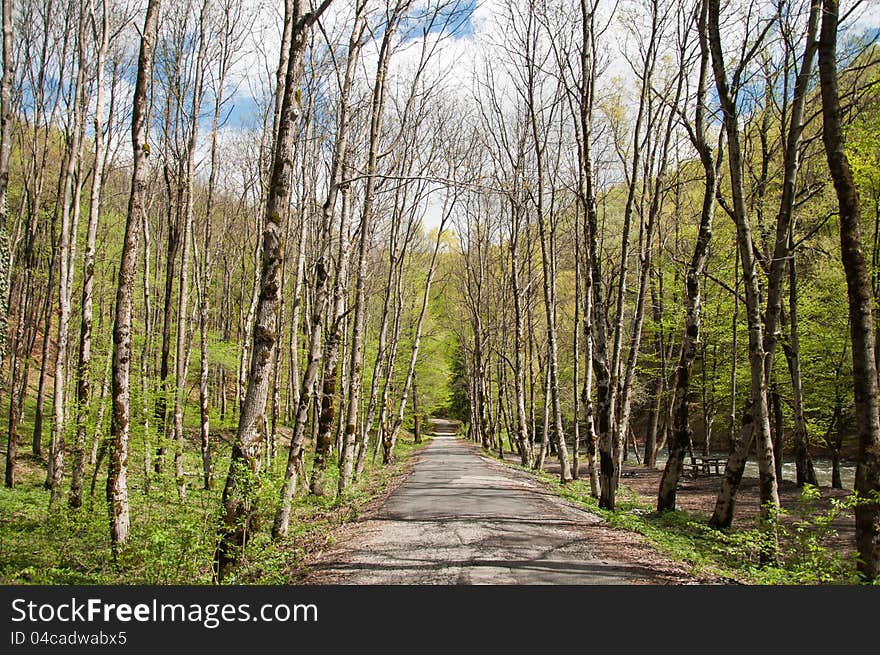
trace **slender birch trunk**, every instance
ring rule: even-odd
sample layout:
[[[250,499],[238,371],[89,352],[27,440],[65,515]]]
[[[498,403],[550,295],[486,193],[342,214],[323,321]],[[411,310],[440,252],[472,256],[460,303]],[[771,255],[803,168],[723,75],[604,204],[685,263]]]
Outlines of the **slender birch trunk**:
[[[320,252],[315,264],[308,358],[300,389],[299,401],[296,411],[284,481],[281,489],[279,505],[273,522],[272,533],[274,539],[282,539],[288,534],[292,501],[300,478],[304,476],[304,466],[302,462],[303,445],[306,437],[306,424],[316,389],[322,356],[322,340],[325,309],[328,302],[330,279],[330,260],[331,232],[337,199],[343,179],[348,138],[348,105],[343,101],[337,137],[334,145],[327,196],[322,206],[319,239]],[[353,63],[350,59],[346,78],[353,74]],[[313,427],[317,427],[320,435],[321,426],[318,421],[313,421]],[[327,438],[333,417],[325,427]],[[322,480],[318,480],[318,491],[323,492]],[[331,326],[327,336],[335,329],[339,326]],[[325,409],[329,416],[330,406]],[[326,402],[333,403],[329,397]],[[332,382],[335,387],[335,378]]]
[[[782,343],[788,365],[792,386],[792,400],[794,419],[794,440],[796,463],[796,484],[801,487],[807,484],[819,486],[809,449],[809,443],[806,423],[804,393],[800,359],[799,321],[796,262],[794,245],[790,240],[789,281],[789,294],[788,339]]]
[[[181,225],[181,258],[179,272],[177,313],[179,324],[176,333],[175,362],[175,395],[174,399],[175,473],[179,499],[184,502],[186,498],[186,483],[183,459],[185,440],[183,420],[183,410],[186,386],[186,363],[188,359],[187,332],[184,328],[188,312],[191,255],[192,247],[194,161],[199,131],[199,115],[202,102],[206,50],[208,45],[206,36],[209,2],[205,0],[200,11],[198,45],[194,74],[191,114],[183,174],[182,188],[184,197],[183,218]]]
[[[61,499],[64,467],[65,441],[67,422],[67,398],[66,387],[73,276],[73,260],[75,256],[76,224],[78,223],[80,186],[76,180],[77,170],[81,163],[86,119],[85,65],[84,19],[80,11],[77,20],[77,74],[72,99],[74,115],[64,176],[58,256],[59,262],[58,323],[53,391],[54,401],[54,416],[50,454],[51,461],[49,485],[50,491],[50,507],[57,506]]]
[[[11,258],[9,238],[7,193],[8,189],[11,136],[13,67],[12,51],[14,32],[12,13],[13,0],[2,0],[2,54],[3,73],[0,79],[0,371],[4,368],[6,359],[10,284]],[[14,461],[14,453],[12,457],[8,457],[8,461]]]
[[[94,160],[90,193],[90,205],[85,248],[83,255],[83,276],[80,319],[80,341],[77,377],[76,433],[73,457],[73,471],[71,485],[71,494],[68,500],[71,507],[80,507],[82,503],[87,420],[91,396],[91,373],[94,271],[97,231],[103,186],[103,168],[105,155],[104,126],[104,69],[109,40],[109,21],[107,2],[102,2],[100,20],[97,15],[94,0],[90,0],[89,7],[92,30],[98,45],[96,59],[94,135]]]
[[[523,293],[520,279],[519,242],[520,238],[519,221],[519,212],[516,204],[512,199],[511,204],[511,233],[509,244],[511,263],[511,282],[514,311],[514,381],[516,412],[517,438],[520,450],[521,466],[530,467],[534,464],[534,456],[530,434],[528,418],[526,411],[525,376],[524,355],[523,351],[525,340],[525,320],[523,304]]]
[[[150,355],[152,351],[154,318],[152,313],[150,287],[151,236],[148,216],[145,214],[141,223],[144,251],[143,259],[144,265],[142,288],[144,303],[145,327],[145,336],[143,348],[141,352],[140,371],[141,376],[142,418],[144,441],[143,466],[144,484],[143,491],[145,495],[149,495],[151,489],[153,469],[151,453],[156,444],[151,440],[152,434],[150,420],[151,414],[155,417],[155,407],[150,407],[151,376]]]
[[[0,81],[0,372],[2,372],[6,360],[11,268],[11,257],[8,224],[9,217],[7,196],[8,190],[11,132],[13,71],[12,67],[13,25],[12,8],[13,0],[2,0],[2,54],[3,72]],[[15,485],[16,479],[17,436],[15,427],[10,423],[7,429],[7,452],[5,472],[5,486],[12,489]],[[8,397],[13,405],[14,388],[10,383]]]
[[[339,123],[333,161],[331,165],[331,183],[324,207],[326,232],[325,237],[329,246],[332,218],[338,195],[342,196],[340,215],[334,294],[323,365],[323,385],[316,443],[316,450],[309,492],[320,497],[325,494],[326,468],[332,441],[332,430],[336,412],[336,398],[339,373],[340,348],[343,337],[345,306],[348,294],[347,282],[349,274],[350,245],[348,241],[350,214],[350,186],[342,184],[347,172],[350,153],[349,143],[350,121],[349,102],[357,59],[361,50],[366,23],[362,20],[365,7],[365,2],[358,2],[355,8],[354,23],[349,41],[348,54],[340,91]],[[338,492],[343,493],[346,474],[350,476],[355,434],[347,434],[343,438],[343,451],[340,455],[341,474],[338,483]]]
[[[209,359],[208,354],[208,334],[209,311],[208,301],[213,271],[211,256],[212,238],[212,227],[218,168],[218,134],[226,87],[226,78],[230,65],[234,44],[225,39],[222,44],[217,77],[211,135],[210,167],[205,212],[202,243],[203,257],[199,303],[200,354],[199,404],[200,410],[200,438],[204,489],[208,490],[214,487],[210,433],[210,422],[208,388]],[[227,9],[224,14],[223,33],[228,35],[233,28],[234,17]]]
[[[132,127],[133,166],[131,187],[122,253],[118,276],[115,323],[113,331],[112,400],[113,411],[111,425],[110,458],[106,491],[110,517],[110,534],[115,557],[128,542],[130,521],[129,512],[127,467],[130,426],[130,380],[132,321],[132,308],[140,222],[145,219],[148,144],[147,139],[147,115],[149,111],[149,87],[153,69],[153,51],[157,35],[160,0],[149,0],[147,7],[138,60],[138,69],[133,98]]]
[[[257,470],[261,441],[266,429],[266,405],[272,356],[277,340],[274,329],[282,255],[282,212],[286,211],[293,160],[293,147],[296,123],[302,109],[301,94],[297,88],[303,73],[308,32],[311,26],[327,8],[332,0],[325,0],[316,11],[303,14],[301,5],[295,3],[293,32],[288,56],[278,132],[274,140],[269,192],[266,204],[260,272],[259,298],[253,332],[253,343],[245,402],[240,415],[236,441],[233,447],[231,463],[223,493],[223,516],[215,559],[215,578],[222,582],[234,571],[253,532],[257,498]]]
[[[361,215],[357,262],[349,370],[348,404],[346,416],[346,440],[352,434],[356,434],[357,450],[356,476],[363,470],[365,453],[368,447],[369,435],[363,431],[357,431],[361,388],[361,353],[364,343],[366,304],[366,257],[373,230],[373,207],[375,199],[375,175],[377,168],[379,141],[382,127],[391,44],[398,24],[400,5],[398,5],[392,20],[386,27],[380,47],[376,73],[372,90],[370,115],[369,148],[366,168],[367,176]],[[365,430],[371,425],[367,421]]]
[[[593,96],[595,76],[596,46],[594,35],[594,9],[587,0],[581,0],[582,30],[584,44],[581,51],[581,82],[578,120],[581,126],[582,143],[579,149],[580,176],[583,181],[583,192],[579,194],[583,207],[586,251],[585,258],[589,268],[584,278],[585,292],[592,300],[592,320],[584,322],[589,326],[593,368],[597,388],[594,413],[596,417],[596,438],[599,454],[599,499],[601,508],[614,510],[615,491],[611,483],[615,473],[615,460],[613,450],[613,425],[615,413],[615,398],[608,359],[607,327],[606,322],[607,307],[603,293],[592,147]]]
[[[653,258],[654,236],[662,209],[672,135],[676,123],[675,108],[679,105],[683,88],[683,76],[677,76],[676,88],[670,109],[666,118],[665,133],[660,148],[660,160],[657,174],[653,184],[651,202],[649,207],[647,224],[644,229],[644,237],[643,248],[641,254],[639,288],[633,323],[632,333],[622,389],[621,408],[621,429],[627,432],[630,422],[632,397],[631,392],[636,372],[636,367],[641,346],[645,307]],[[680,46],[679,60],[684,66],[686,39]],[[638,447],[633,436],[637,457]],[[698,281],[702,270],[695,277]],[[707,201],[704,196],[704,212]],[[704,248],[708,247],[708,239]],[[620,468],[618,461],[618,476]],[[711,226],[711,216],[709,220]]]
[[[332,432],[336,411],[336,399],[339,374],[340,351],[344,321],[345,302],[347,294],[346,280],[348,276],[348,262],[350,249],[348,242],[349,196],[348,187],[341,192],[342,198],[340,216],[339,243],[337,255],[336,280],[332,309],[323,363],[321,405],[318,421],[318,435],[316,441],[316,450],[310,485],[310,491],[313,495],[322,496],[326,494],[326,469],[333,440]]]

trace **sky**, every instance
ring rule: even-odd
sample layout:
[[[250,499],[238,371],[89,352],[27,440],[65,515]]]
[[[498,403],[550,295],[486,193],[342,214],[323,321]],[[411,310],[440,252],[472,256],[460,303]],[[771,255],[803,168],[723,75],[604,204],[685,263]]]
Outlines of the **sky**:
[[[234,94],[230,100],[223,131],[223,140],[230,145],[236,142],[244,131],[257,129],[262,121],[261,108],[265,103],[278,58],[284,0],[244,0],[245,11],[239,26],[245,33],[229,78]],[[461,14],[455,33],[446,37],[434,56],[433,71],[446,71],[444,83],[455,93],[465,95],[473,93],[474,71],[498,70],[502,50],[498,46],[510,36],[501,18],[508,0],[460,0],[458,7]],[[607,23],[607,29],[601,37],[600,51],[607,64],[599,86],[635,96],[637,89],[628,59],[638,48],[638,33],[647,26],[642,0],[600,0],[600,23]],[[877,35],[880,30],[880,9],[876,0],[864,1],[849,20],[851,33]],[[354,0],[335,0],[321,20],[324,33],[334,36],[347,35],[344,25]],[[364,50],[364,61],[361,73],[365,80],[371,77],[376,58],[376,44],[381,35],[377,33]],[[552,7],[567,7],[573,18],[562,26],[572,30],[578,30],[579,0],[549,0]],[[430,229],[438,223],[442,197],[438,192],[427,207],[426,224]],[[725,23],[724,35],[735,47],[742,39],[741,20]],[[402,48],[395,65],[403,67],[417,54],[417,48]],[[207,124],[199,151],[199,160],[207,162]],[[732,6],[745,4],[746,0],[730,0],[727,10]],[[843,0],[844,11],[858,0]],[[211,120],[207,102],[203,120]],[[322,41],[321,31],[315,30],[315,40]],[[433,0],[416,0],[423,6]],[[373,7],[381,6],[378,0],[373,0]],[[758,0],[768,7],[770,0]]]

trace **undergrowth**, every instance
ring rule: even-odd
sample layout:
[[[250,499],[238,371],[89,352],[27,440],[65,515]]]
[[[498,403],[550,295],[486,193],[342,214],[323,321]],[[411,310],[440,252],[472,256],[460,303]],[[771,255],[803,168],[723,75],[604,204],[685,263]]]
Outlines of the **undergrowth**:
[[[14,490],[0,488],[0,584],[210,584],[223,481],[229,460],[215,462],[216,483],[211,490],[202,490],[198,474],[191,476],[185,502],[180,502],[171,465],[160,475],[152,475],[149,493],[145,493],[143,471],[130,470],[131,541],[115,564],[111,557],[107,506],[101,477],[93,495],[86,494],[84,506],[76,511],[63,504],[56,510],[48,511],[49,492],[44,488],[45,474],[40,461],[20,459],[20,481]],[[367,504],[385,490],[390,482],[407,467],[409,459],[420,446],[402,438],[395,449],[396,461],[387,467],[367,461],[364,474],[340,500],[336,496],[337,467],[328,465],[327,496],[319,498],[300,492],[295,498],[289,536],[281,542],[273,542],[269,534],[285,461],[276,459],[269,471],[260,476],[258,531],[251,539],[243,562],[230,582],[244,584],[281,584],[295,582],[305,573],[303,561],[308,553],[331,543],[333,529],[357,518]],[[199,453],[186,452],[185,469],[199,472]],[[307,457],[306,470],[311,471],[311,463]]]
[[[604,518],[610,526],[639,533],[661,552],[670,558],[687,565],[691,574],[698,578],[755,585],[858,584],[856,551],[837,548],[831,543],[836,534],[833,523],[840,515],[851,514],[855,506],[866,501],[853,494],[840,499],[830,499],[830,507],[822,507],[820,490],[810,485],[805,486],[795,508],[780,510],[761,526],[757,517],[753,527],[737,527],[726,530],[716,530],[707,525],[707,516],[682,510],[657,514],[649,498],[639,496],[624,486],[617,492],[615,511],[600,509],[597,500],[590,495],[589,481],[579,480],[561,484],[557,476],[518,467],[534,475],[559,496]],[[762,563],[762,555],[771,546],[774,532],[779,540],[775,562]]]

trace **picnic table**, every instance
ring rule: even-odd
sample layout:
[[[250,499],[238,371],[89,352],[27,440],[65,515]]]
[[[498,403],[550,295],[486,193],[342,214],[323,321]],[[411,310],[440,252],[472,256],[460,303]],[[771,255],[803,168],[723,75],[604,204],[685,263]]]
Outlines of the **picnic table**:
[[[713,475],[722,475],[726,469],[726,458],[721,456],[696,454],[689,454],[690,464],[690,475],[695,478],[702,474],[708,476]]]

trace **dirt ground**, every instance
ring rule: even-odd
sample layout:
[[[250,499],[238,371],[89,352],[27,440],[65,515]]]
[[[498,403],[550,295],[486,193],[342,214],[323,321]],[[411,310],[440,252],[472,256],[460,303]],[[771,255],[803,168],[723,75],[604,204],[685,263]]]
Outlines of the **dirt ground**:
[[[680,479],[677,496],[677,507],[697,515],[706,521],[713,512],[723,476],[716,475],[693,477],[686,473]],[[663,473],[662,469],[648,469],[631,460],[624,463],[621,482],[622,489],[634,492],[642,501],[655,506],[660,482]],[[760,507],[758,478],[743,476],[736,498],[733,529],[747,529],[755,527]],[[854,513],[850,510],[843,513],[831,523],[834,533],[824,544],[842,553],[855,551]],[[790,513],[782,519],[789,524],[799,516],[797,511],[805,509],[801,498],[801,489],[791,480],[783,480],[779,486],[780,507]],[[832,499],[841,499],[851,494],[850,490],[834,489],[828,486],[819,486],[821,498],[814,507],[815,511],[820,512],[830,509]],[[549,472],[558,473],[558,463],[548,455],[545,469]],[[587,465],[581,465],[580,471],[582,478],[587,479]],[[505,454],[505,460],[516,461],[514,456]]]

